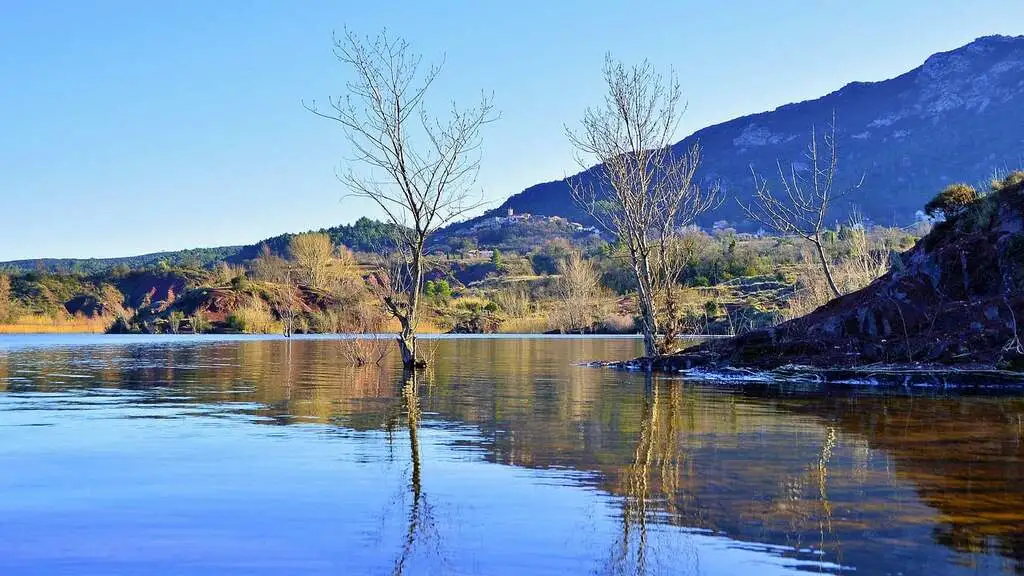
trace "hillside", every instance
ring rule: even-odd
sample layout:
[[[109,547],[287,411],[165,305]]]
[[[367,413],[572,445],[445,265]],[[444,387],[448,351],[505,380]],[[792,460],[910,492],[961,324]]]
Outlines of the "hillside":
[[[133,270],[157,267],[162,263],[173,267],[209,268],[218,263],[241,264],[258,256],[261,246],[265,244],[275,253],[282,254],[286,251],[289,241],[295,234],[286,233],[248,245],[179,250],[124,257],[79,259],[67,258],[49,258],[0,262],[0,271],[27,272],[33,271],[42,272],[73,273],[91,275],[110,271],[120,266]],[[370,251],[387,242],[388,224],[362,217],[352,224],[318,230],[329,235],[335,245],[344,245],[355,251]]]
[[[579,247],[589,247],[601,242],[602,238],[598,230],[558,217],[533,216],[527,214],[511,217],[494,217],[476,221],[472,226],[454,226],[431,237],[427,250],[455,253],[461,253],[478,248],[488,250],[492,249],[523,254],[542,249],[551,240],[564,239]],[[281,255],[287,252],[290,239],[296,235],[288,233],[265,239],[250,245],[191,249],[113,258],[81,259],[58,259],[54,258],[0,262],[0,271],[21,272],[39,272],[92,275],[106,273],[118,268],[137,270],[162,266],[209,269],[220,263],[240,265],[257,257],[263,245],[268,246],[273,253]],[[390,225],[363,217],[350,225],[342,225],[319,230],[328,235],[336,246],[345,246],[356,252],[375,252],[392,242],[389,233]]]
[[[930,56],[921,66],[895,78],[878,82],[855,82],[819,99],[786,105],[772,111],[742,117],[698,131],[675,145],[682,151],[698,141],[704,148],[705,163],[699,179],[720,181],[728,194],[744,202],[753,192],[751,165],[768,178],[773,177],[777,159],[787,163],[802,160],[811,127],[826,125],[834,111],[837,117],[841,180],[849,183],[864,177],[864,186],[850,197],[847,205],[836,206],[832,218],[844,222],[851,205],[856,205],[869,220],[886,225],[912,223],[916,213],[935,191],[956,180],[987,181],[994,173],[1019,164],[1024,152],[1024,57],[1024,37],[992,36],[981,38],[959,49]],[[556,215],[580,222],[588,222],[570,198],[570,180],[591,181],[595,167],[567,179],[538,184],[515,195],[482,219],[512,209],[517,213]],[[730,199],[718,210],[706,216],[701,224],[707,226],[724,219],[739,230],[754,231],[735,201]]]
[[[816,366],[828,370],[899,365],[929,367],[937,365],[1024,371],[1024,346],[1020,337],[1024,311],[1024,172],[1016,172],[993,185],[993,191],[956,212],[894,261],[892,270],[860,290],[841,296],[807,315],[764,330],[753,331],[722,342],[711,342],[658,362],[659,367],[672,371],[703,366],[773,368],[792,364]]]

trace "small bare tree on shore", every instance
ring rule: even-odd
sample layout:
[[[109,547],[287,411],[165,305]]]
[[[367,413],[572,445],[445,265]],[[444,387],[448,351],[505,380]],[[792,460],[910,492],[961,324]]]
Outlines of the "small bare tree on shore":
[[[300,282],[315,290],[322,291],[327,291],[330,287],[334,271],[331,269],[335,253],[335,249],[329,236],[325,233],[308,232],[296,235],[290,239],[288,250],[293,260],[296,273]]]
[[[756,189],[752,202],[747,204],[739,203],[748,217],[781,235],[795,235],[810,243],[814,249],[830,292],[837,298],[841,292],[835,280],[829,260],[824,247],[823,233],[827,225],[826,219],[832,203],[860,186],[863,179],[851,188],[840,190],[835,189],[838,164],[835,115],[821,138],[823,149],[819,148],[819,137],[816,129],[812,128],[810,141],[806,154],[807,165],[805,170],[802,163],[791,163],[787,171],[781,162],[777,162],[778,180],[785,194],[777,196],[773,193],[767,179],[761,176],[751,167]]]
[[[348,95],[329,99],[329,111],[320,110],[315,101],[305,107],[316,115],[339,123],[354,153],[353,162],[338,175],[354,197],[368,199],[378,206],[393,225],[395,250],[402,262],[401,279],[387,277],[395,268],[377,270],[377,287],[386,287],[384,305],[401,325],[397,337],[405,367],[411,368],[425,364],[416,354],[416,335],[425,264],[424,250],[429,237],[437,230],[482,204],[471,197],[470,189],[475,180],[480,161],[481,128],[495,118],[491,97],[484,95],[474,107],[463,109],[452,106],[445,119],[428,114],[425,105],[426,95],[441,71],[440,66],[421,67],[422,57],[411,51],[407,42],[384,32],[373,38],[362,38],[347,30],[343,36],[334,40],[334,54],[354,75],[346,85]]]
[[[568,258],[558,263],[559,277],[555,286],[555,291],[561,303],[554,316],[556,327],[565,332],[582,332],[592,326],[597,306],[597,298],[600,287],[598,275],[591,263],[583,258],[579,251],[573,251]]]
[[[580,131],[567,130],[568,136],[578,153],[581,166],[585,168],[595,160],[601,164],[591,181],[582,177],[571,181],[572,194],[576,202],[600,225],[626,246],[637,287],[637,295],[646,356],[650,358],[669,350],[673,343],[670,337],[660,346],[657,338],[661,330],[662,302],[670,317],[678,309],[674,287],[685,262],[679,255],[678,237],[682,228],[692,223],[696,217],[719,204],[719,186],[703,188],[696,182],[696,173],[701,161],[701,148],[697,143],[682,152],[671,145],[684,109],[679,84],[674,72],[665,79],[648,61],[630,68],[607,55],[604,67],[604,76],[608,91],[603,105],[586,110]]]

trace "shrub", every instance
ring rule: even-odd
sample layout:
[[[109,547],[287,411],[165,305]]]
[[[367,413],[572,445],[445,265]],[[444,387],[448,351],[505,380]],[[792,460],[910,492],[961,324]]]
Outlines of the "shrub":
[[[240,292],[248,291],[252,287],[247,277],[243,274],[235,277],[231,279],[230,284],[233,290]]]
[[[190,322],[192,329],[195,334],[200,334],[209,331],[211,327],[210,323],[206,318],[204,314],[201,310],[197,310],[191,318]]]
[[[11,295],[12,293],[11,289],[10,278],[4,274],[0,274],[0,323],[5,323],[13,321],[14,313],[14,308]]]
[[[926,214],[934,218],[941,216],[947,218],[951,217],[963,211],[965,207],[978,200],[979,196],[976,190],[972,186],[960,183],[951,185],[942,191],[926,204],[925,209]]]
[[[505,274],[513,276],[534,276],[534,271],[531,262],[528,258],[522,257],[509,257],[507,256],[503,258],[503,270]]]
[[[452,290],[448,281],[442,279],[434,281],[428,280],[424,286],[424,292],[427,297],[433,298],[445,302],[451,298],[452,294]]]
[[[704,312],[708,318],[714,318],[718,316],[720,309],[719,305],[716,301],[710,300],[705,302],[704,307]]]
[[[549,330],[549,321],[547,317],[539,316],[531,316],[527,317],[512,318],[507,320],[500,326],[499,331],[503,333],[517,333],[521,334],[530,333],[542,333]]]
[[[966,209],[958,224],[958,229],[964,232],[972,232],[985,229],[992,225],[993,219],[998,215],[998,200],[996,196],[987,196],[980,201],[972,204]]]
[[[1011,173],[1001,180],[993,180],[991,187],[992,191],[995,192],[1006,190],[1011,192],[1024,190],[1024,171],[1018,170]]]
[[[219,262],[214,269],[213,274],[213,282],[220,286],[230,285],[235,278],[241,276],[245,276],[245,269],[240,266],[233,266],[224,262]]]
[[[593,326],[598,303],[597,298],[600,285],[598,276],[591,262],[583,259],[579,252],[573,252],[567,259],[560,262],[559,269],[560,276],[555,285],[556,298],[560,301],[551,316],[553,327],[562,332],[581,332]]]
[[[231,312],[227,319],[228,325],[233,329],[245,333],[269,333],[276,332],[278,327],[274,320],[268,305],[262,299],[254,299]]]
[[[126,316],[118,316],[113,323],[108,329],[107,332],[113,334],[123,334],[138,333],[139,331],[138,325]]]
[[[462,310],[474,313],[480,311],[486,306],[488,302],[482,298],[471,296],[463,296],[455,301],[454,306],[456,310]]]
[[[352,365],[360,367],[372,364],[379,365],[388,354],[394,343],[393,338],[385,337],[368,336],[370,337],[348,338],[342,339],[340,343],[343,357]]]
[[[178,310],[175,310],[170,313],[168,317],[168,327],[169,331],[173,334],[179,333],[180,329],[182,323],[185,318],[184,313]]]
[[[525,316],[529,314],[531,308],[531,304],[529,296],[524,289],[504,288],[492,294],[493,300],[501,310],[505,312],[508,316],[517,318]]]
[[[351,324],[342,310],[336,307],[330,307],[320,310],[314,310],[310,312],[308,325],[311,330],[316,333],[325,334],[344,333],[349,331]]]
[[[603,317],[600,322],[600,329],[603,333],[616,334],[627,334],[636,333],[637,330],[635,320],[632,316],[619,314],[611,314]]]
[[[558,274],[558,263],[568,257],[575,250],[570,242],[562,238],[557,238],[547,242],[540,252],[534,253],[530,256],[531,263],[535,273],[542,275]]]

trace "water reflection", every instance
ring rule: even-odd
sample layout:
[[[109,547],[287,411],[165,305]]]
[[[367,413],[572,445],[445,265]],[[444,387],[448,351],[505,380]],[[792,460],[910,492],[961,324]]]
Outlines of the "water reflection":
[[[664,423],[659,417],[660,386],[655,385],[652,375],[647,374],[644,381],[644,398],[639,435],[632,461],[626,469],[621,512],[622,538],[618,549],[613,550],[608,572],[616,574],[647,574],[649,504],[652,500],[651,488],[652,480],[661,487],[659,496],[664,503],[670,516],[678,513],[678,505],[674,496],[678,490],[679,468],[679,452],[675,443],[676,435],[673,429],[677,415],[675,402],[669,401],[669,410]],[[680,389],[676,386],[671,388],[670,393],[676,393]]]
[[[411,498],[409,506],[407,535],[391,574],[398,576],[405,573],[406,564],[416,545],[427,546],[430,539],[437,538],[438,532],[433,516],[433,512],[423,490],[422,477],[422,469],[418,431],[420,417],[418,373],[406,371],[403,375],[404,381],[401,388],[401,393],[408,431],[410,471],[409,490]]]
[[[738,565],[837,572],[852,568],[864,573],[1024,573],[1023,400],[1018,396],[929,391],[815,390],[781,386],[726,388],[578,367],[574,361],[635,355],[637,342],[625,340],[462,340],[438,343],[433,371],[415,378],[391,366],[374,369],[344,367],[337,342],[296,340],[191,345],[42,348],[0,354],[0,424],[11,421],[14,411],[80,411],[119,403],[135,417],[177,419],[179,428],[200,417],[240,426],[264,425],[334,431],[331,442],[358,452],[338,458],[340,466],[374,465],[393,457],[398,468],[373,468],[381,483],[357,489],[352,497],[368,498],[376,491],[400,495],[383,503],[385,517],[401,517],[398,528],[380,527],[379,512],[361,512],[348,520],[380,535],[374,555],[391,559],[377,571],[398,574],[440,570],[494,573],[499,566],[516,566],[508,571],[629,574],[730,572]],[[480,499],[494,464],[527,474],[501,478],[508,491]],[[555,512],[574,497],[587,498],[586,513]],[[555,484],[564,502],[536,500],[535,494]],[[575,526],[561,530],[554,542],[544,525]],[[533,535],[545,544],[516,544]],[[377,441],[387,448],[387,459],[377,454]],[[484,530],[501,543],[485,542]]]

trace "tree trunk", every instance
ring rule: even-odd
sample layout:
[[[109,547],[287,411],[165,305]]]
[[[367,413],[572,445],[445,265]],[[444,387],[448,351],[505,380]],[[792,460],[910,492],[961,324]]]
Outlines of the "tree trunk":
[[[397,338],[402,358],[403,366],[406,369],[413,369],[417,367],[416,352],[416,342],[415,335],[412,331],[405,328],[406,322],[402,322],[403,327]]]
[[[658,330],[656,318],[654,317],[650,294],[645,291],[640,291],[638,294],[640,302],[641,321],[644,340],[645,358],[655,358],[658,354],[657,336]]]
[[[651,359],[657,356],[659,352],[657,341],[658,329],[652,282],[648,260],[646,254],[637,259],[635,270],[637,282],[638,301],[644,340],[645,358]]]
[[[420,292],[422,288],[422,242],[416,246],[410,266],[411,283],[408,298],[408,308],[405,318],[400,320],[402,328],[398,338],[404,368],[409,369],[422,368],[426,366],[425,361],[418,357],[416,347],[416,336],[418,304]]]
[[[841,294],[835,282],[825,253],[821,242],[819,238],[815,238],[811,241],[815,246],[818,255],[820,260],[825,278],[830,289],[833,294],[834,298],[838,298]]]

